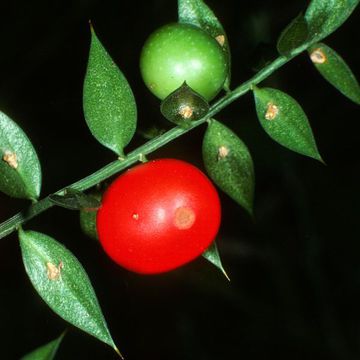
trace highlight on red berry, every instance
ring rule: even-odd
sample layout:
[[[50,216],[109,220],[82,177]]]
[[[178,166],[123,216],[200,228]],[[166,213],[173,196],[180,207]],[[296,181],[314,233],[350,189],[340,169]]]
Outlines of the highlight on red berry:
[[[186,162],[173,159],[158,159],[136,166],[118,177],[110,186],[105,193],[102,200],[102,204],[97,214],[97,228],[99,240],[107,254],[118,264],[131,271],[144,274],[152,274],[164,272],[177,268],[191,261],[203,253],[215,239],[220,225],[221,217],[221,206],[217,191],[209,179],[196,167]]]

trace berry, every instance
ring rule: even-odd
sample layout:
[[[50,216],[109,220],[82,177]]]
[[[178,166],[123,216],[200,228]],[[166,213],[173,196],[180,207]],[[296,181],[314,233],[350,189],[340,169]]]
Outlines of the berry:
[[[149,274],[165,272],[176,268],[194,259],[203,253],[214,240],[219,228],[221,216],[221,210],[219,198],[216,190],[208,178],[196,167],[183,161],[172,159],[160,159],[136,166],[118,177],[110,186],[103,196],[102,203],[97,215],[97,228],[99,239],[106,253],[117,263],[127,269],[138,273]]]
[[[190,24],[174,23],[164,26],[152,33],[144,45],[142,51],[140,58],[140,67],[143,79],[146,85],[154,95],[161,99],[165,98],[171,93],[181,86],[185,81],[193,90],[197,92],[209,101],[215,97],[222,88],[228,73],[228,68],[227,59],[224,51],[218,42],[203,30]]]

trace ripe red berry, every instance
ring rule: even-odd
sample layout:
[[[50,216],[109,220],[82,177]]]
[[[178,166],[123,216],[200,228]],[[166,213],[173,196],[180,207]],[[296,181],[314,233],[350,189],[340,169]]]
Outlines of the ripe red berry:
[[[161,159],[152,161],[136,166],[118,177],[110,186],[103,196],[102,205],[97,214],[97,229],[100,242],[107,253],[115,262],[132,271],[145,274],[160,273],[174,269],[198,257],[214,240],[220,226],[221,210],[219,198],[216,190],[208,178],[196,167],[183,161],[171,159]]]

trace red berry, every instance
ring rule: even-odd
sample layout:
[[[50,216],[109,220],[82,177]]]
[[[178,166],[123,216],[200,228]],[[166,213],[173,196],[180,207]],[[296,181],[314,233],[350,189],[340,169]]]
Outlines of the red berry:
[[[136,166],[118,177],[110,186],[103,196],[102,205],[97,214],[97,229],[100,242],[107,253],[115,262],[132,271],[145,274],[160,273],[174,269],[192,260],[202,254],[214,240],[220,226],[221,210],[219,198],[216,190],[208,178],[196,167],[183,161],[172,159],[161,159],[152,161]]]

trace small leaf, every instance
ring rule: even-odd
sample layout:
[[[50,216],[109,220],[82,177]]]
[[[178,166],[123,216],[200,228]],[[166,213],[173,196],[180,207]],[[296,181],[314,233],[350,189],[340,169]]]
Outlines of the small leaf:
[[[225,270],[223,267],[220,256],[217,246],[216,242],[214,241],[210,246],[202,255],[202,256],[220,270],[224,275],[227,279],[229,282],[230,280],[230,279]]]
[[[293,50],[297,48],[303,44],[307,39],[309,34],[308,31],[308,26],[306,21],[302,14],[301,14],[295,18],[282,32],[278,40],[277,45],[278,52],[282,55],[286,56]]]
[[[63,338],[65,333],[62,333],[58,338],[36,349],[30,353],[21,358],[21,360],[50,360],[54,359],[59,346]]]
[[[93,209],[84,209],[80,211],[80,226],[83,233],[89,237],[95,240],[99,239],[98,238],[96,223],[97,210]],[[102,197],[101,192],[97,192],[90,195],[100,202]]]
[[[174,123],[185,127],[191,123],[191,121],[197,120],[201,118],[207,114],[209,110],[209,105],[205,98],[193,90],[184,81],[184,84],[176,90],[170,94],[162,101],[161,106],[161,112],[166,119]]]
[[[299,104],[291,97],[285,93],[275,89],[267,88],[259,89],[255,87],[254,92],[257,115],[262,126],[269,136],[278,143],[291,150],[318,160],[323,161],[318,151],[313,134],[306,115]]]
[[[356,103],[360,105],[360,86],[352,71],[341,57],[332,49],[328,46],[322,43],[316,43],[309,50],[310,57],[314,65],[324,78],[344,95]]]
[[[110,149],[120,156],[123,156],[123,149],[130,141],[135,133],[136,127],[137,113],[135,101],[132,91],[125,77],[113,61],[97,37],[92,29],[92,37],[87,70],[84,83],[83,96],[83,103],[85,118],[89,128],[93,135],[101,144]]]
[[[79,191],[70,188],[65,190],[64,195],[53,194],[49,196],[49,199],[58,206],[66,208],[72,210],[78,210],[83,209],[90,210],[99,208],[101,204],[97,199],[92,196],[84,194],[83,192]]]
[[[218,41],[226,55],[228,63],[228,76],[225,82],[224,87],[227,91],[230,85],[231,75],[231,56],[230,49],[227,36],[224,29],[222,25],[211,9],[205,4],[203,0],[178,0],[178,7],[179,23],[187,23],[199,27],[208,33],[214,38]]]
[[[0,111],[0,190],[11,197],[30,199],[34,200],[38,198],[40,194],[41,182],[41,170],[39,160],[35,151],[29,139],[19,126],[5,114]]]
[[[218,186],[252,215],[253,207],[254,185],[254,168],[252,159],[248,149],[241,139],[227,127],[215,120],[211,120],[210,122],[203,141],[203,156],[205,167],[209,175]]]
[[[116,351],[118,351],[111,337],[94,291],[89,279],[84,269],[74,255],[61,244],[49,236],[33,231],[24,231],[20,229],[19,234],[20,242],[25,269],[34,287],[38,293],[51,309],[66,321],[93,336],[112,347]]]
[[[308,24],[310,35],[310,39],[313,41],[319,41],[328,36],[344,23],[354,10],[359,3],[360,0],[312,0],[307,9],[305,14],[305,18]]]

